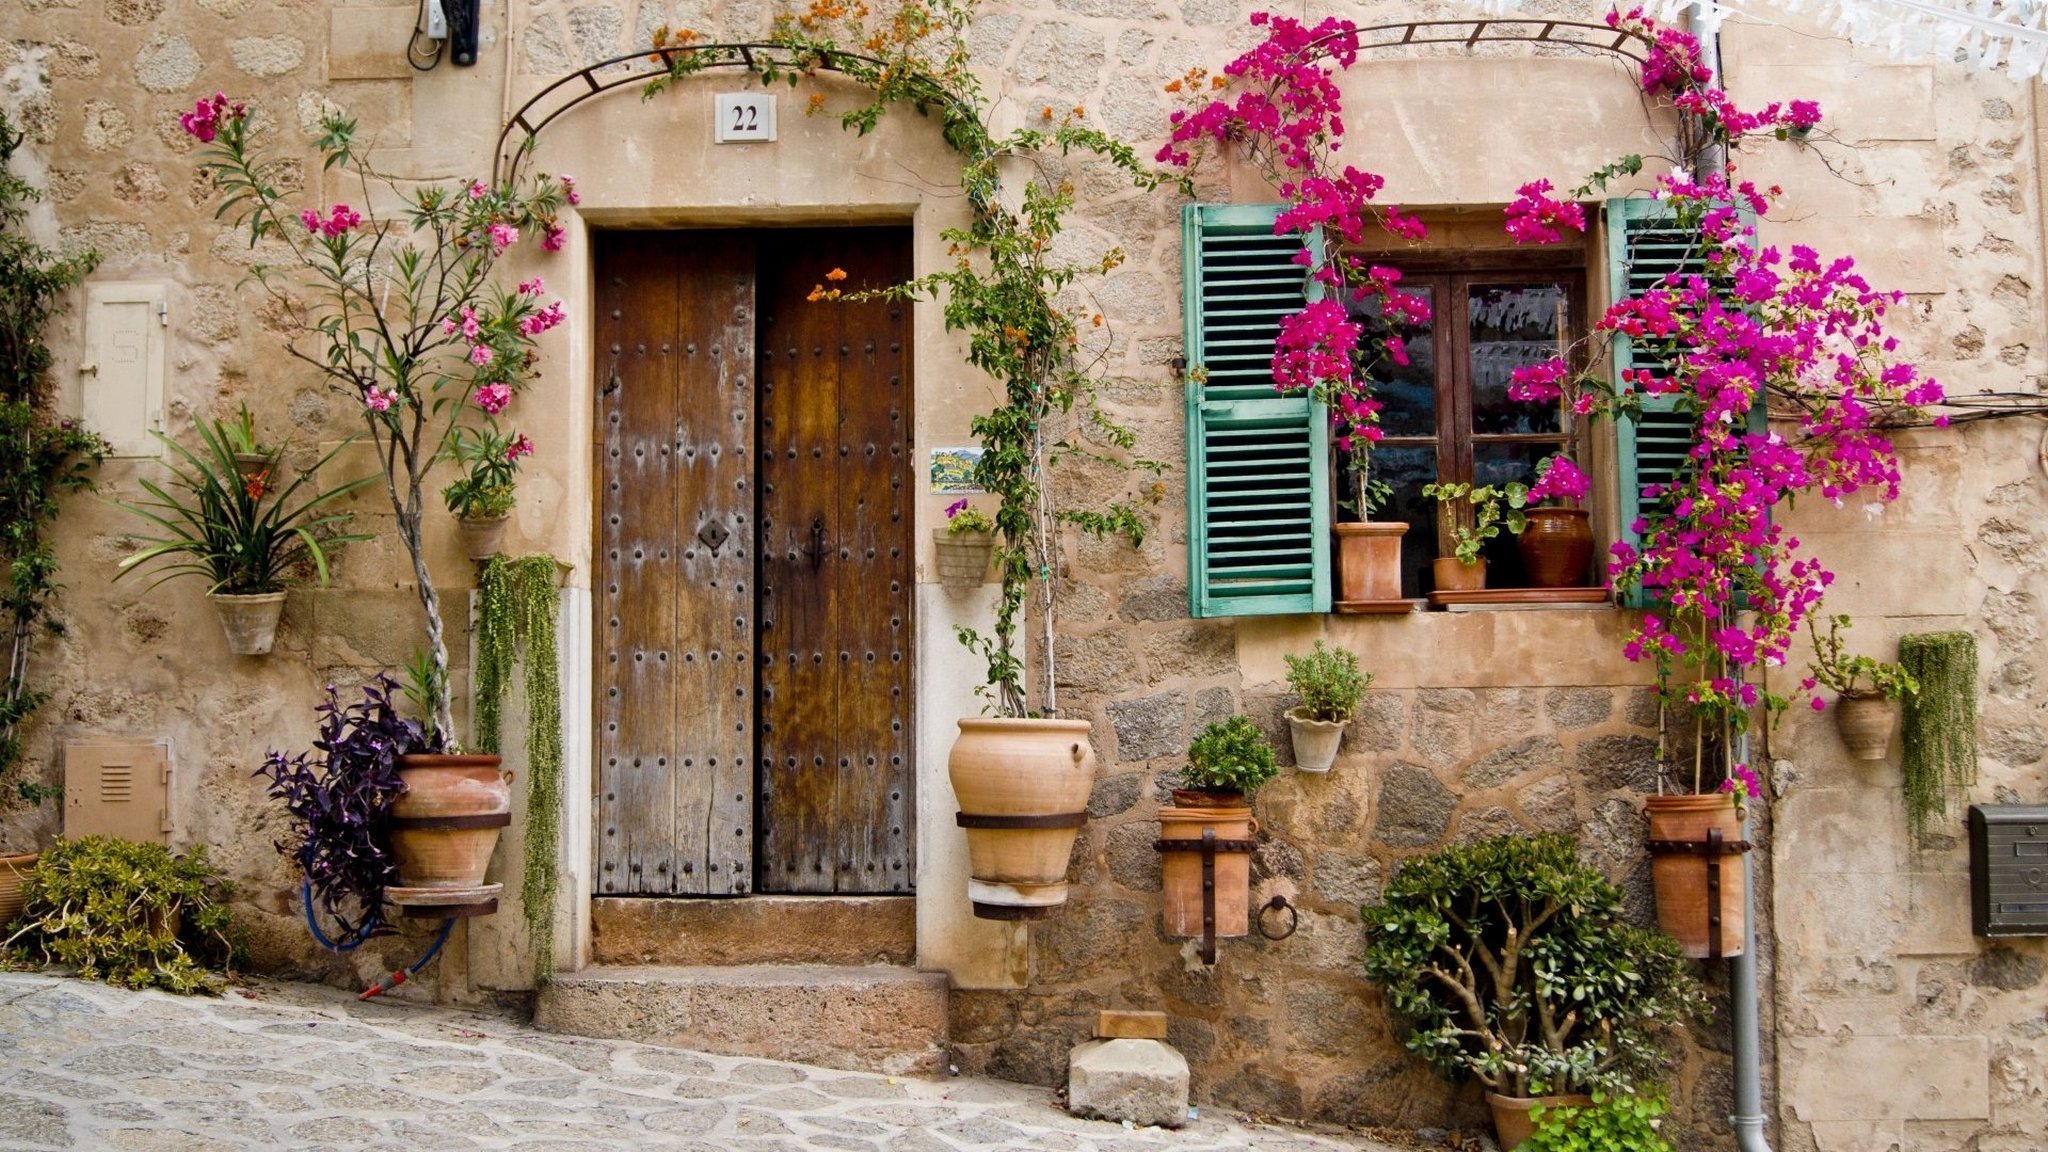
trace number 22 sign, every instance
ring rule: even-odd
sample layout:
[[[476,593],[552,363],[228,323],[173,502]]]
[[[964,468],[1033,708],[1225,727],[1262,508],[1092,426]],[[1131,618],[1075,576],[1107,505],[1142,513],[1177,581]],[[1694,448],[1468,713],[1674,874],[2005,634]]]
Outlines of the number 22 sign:
[[[774,95],[766,93],[728,93],[717,95],[715,113],[715,139],[717,143],[773,142],[776,138],[776,103]]]

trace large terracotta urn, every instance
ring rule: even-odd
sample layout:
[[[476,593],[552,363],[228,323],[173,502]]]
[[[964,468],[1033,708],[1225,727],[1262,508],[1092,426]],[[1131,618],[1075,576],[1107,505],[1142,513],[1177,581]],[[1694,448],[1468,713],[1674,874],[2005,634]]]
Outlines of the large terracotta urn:
[[[1574,508],[1532,508],[1525,511],[1526,525],[1516,541],[1530,585],[1541,588],[1581,587],[1588,581],[1594,542],[1587,510]]]
[[[398,775],[405,788],[389,808],[389,838],[399,871],[399,887],[469,889],[480,887],[501,830],[510,824],[511,799],[509,781],[496,755],[419,755],[401,756]]]
[[[1023,920],[1050,917],[1066,902],[1066,874],[1074,839],[1085,822],[1095,771],[1089,721],[1056,719],[974,718],[959,720],[960,734],[949,755],[949,775],[960,809],[956,819],[966,834],[970,858],[969,896],[975,915],[986,919]]]

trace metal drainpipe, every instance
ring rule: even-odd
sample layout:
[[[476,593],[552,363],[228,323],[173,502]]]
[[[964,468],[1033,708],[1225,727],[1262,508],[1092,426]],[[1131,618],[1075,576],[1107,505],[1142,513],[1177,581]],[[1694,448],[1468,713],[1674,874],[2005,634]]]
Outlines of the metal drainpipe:
[[[1742,953],[1729,961],[1731,1008],[1734,1054],[1734,1113],[1729,1119],[1740,1152],[1772,1152],[1763,1132],[1766,1121],[1762,1097],[1757,964],[1754,850],[1742,854],[1744,875],[1745,935]],[[1725,89],[1717,32],[1699,35],[1694,10],[1687,9],[1685,22],[1700,39],[1702,63],[1710,73],[1709,84]],[[1726,175],[1727,156],[1720,144],[1709,144],[1698,158],[1686,158],[1702,169]],[[1749,741],[1746,733],[1738,737],[1735,747],[1737,762],[1748,762]],[[1750,820],[1745,814],[1742,837],[1749,840]]]

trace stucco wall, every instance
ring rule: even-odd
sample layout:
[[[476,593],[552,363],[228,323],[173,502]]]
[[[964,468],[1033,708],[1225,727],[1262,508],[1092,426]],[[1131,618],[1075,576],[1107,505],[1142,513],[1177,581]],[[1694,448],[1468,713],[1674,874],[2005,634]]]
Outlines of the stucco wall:
[[[1049,1081],[1096,1006],[1169,1007],[1204,1099],[1267,1110],[1411,1125],[1472,1118],[1474,1096],[1433,1080],[1399,1047],[1374,991],[1358,977],[1356,912],[1408,853],[1497,829],[1568,828],[1645,908],[1634,799],[1647,783],[1645,672],[1620,660],[1617,610],[1284,621],[1188,621],[1180,468],[1172,468],[1145,548],[1076,543],[1063,570],[1062,704],[1094,721],[1101,772],[1065,918],[1028,932],[970,920],[942,757],[976,669],[948,638],[951,624],[986,618],[988,599],[921,588],[919,962],[955,975],[954,1037],[964,1065]],[[659,24],[728,39],[760,35],[774,8],[762,0],[485,5],[480,66],[414,74],[400,56],[412,5],[261,5],[235,0],[0,0],[0,72],[52,194],[39,223],[54,243],[102,250],[102,277],[171,285],[170,430],[246,402],[304,458],[352,430],[354,414],[283,358],[238,244],[215,225],[174,118],[198,96],[223,88],[284,130],[281,181],[314,203],[350,198],[313,171],[294,136],[328,100],[360,118],[383,166],[406,177],[480,176],[507,109],[561,73],[644,43]],[[1773,933],[1783,1147],[2018,1150],[2048,1130],[2040,943],[1984,948],[1961,922],[1962,848],[1906,846],[1892,766],[1850,766],[1825,719],[1795,715],[1772,748],[1787,786],[1766,860],[1765,932]],[[1838,142],[1746,151],[1743,172],[1789,192],[1765,239],[1857,254],[1875,282],[1912,293],[1894,327],[1954,390],[2037,391],[2044,359],[2037,105],[2024,87],[1943,66],[1898,66],[1782,18],[1723,39],[1739,99],[1819,98]],[[107,583],[133,523],[97,500],[73,500],[61,528],[67,630],[40,649],[36,669],[53,698],[30,736],[30,759],[54,779],[56,747],[87,736],[169,737],[176,753],[180,843],[206,843],[242,888],[239,908],[262,964],[338,980],[378,973],[417,950],[412,937],[341,964],[309,946],[271,841],[282,829],[248,778],[267,744],[302,740],[319,685],[401,663],[417,644],[417,610],[379,496],[356,503],[383,541],[345,553],[332,591],[295,593],[278,653],[262,661],[229,658],[195,586]],[[943,258],[936,231],[959,217],[949,158],[926,121],[897,116],[867,140],[798,114],[809,86],[784,99],[781,143],[754,151],[706,146],[712,75],[644,105],[630,91],[589,104],[544,136],[536,166],[576,173],[587,197],[565,253],[522,263],[568,299],[573,320],[545,338],[545,380],[521,404],[541,443],[518,511],[514,545],[571,560],[565,630],[571,724],[587,707],[577,662],[587,660],[590,370],[588,228],[631,223],[771,223],[851,212],[913,222],[921,269]],[[1984,799],[2043,799],[2042,634],[2040,425],[2018,422],[1907,437],[1907,499],[1881,514],[1803,505],[1789,520],[1841,574],[1829,608],[1857,613],[1860,643],[1941,626],[1975,630],[1984,649]],[[1496,205],[1534,175],[1562,184],[1654,134],[1612,61],[1494,51],[1363,64],[1347,80],[1355,145],[1398,203]],[[1294,939],[1227,942],[1213,972],[1160,935],[1152,815],[1191,730],[1234,709],[1275,728],[1284,690],[1279,656],[1322,636],[1356,649],[1380,679],[1330,778],[1285,777],[1261,797],[1257,893],[1284,892],[1305,910]],[[1235,0],[989,4],[972,37],[1001,124],[1027,123],[1042,105],[1085,107],[1095,122],[1146,148],[1165,130],[1167,80],[1225,60],[1251,38]],[[1105,397],[1155,459],[1181,459],[1179,205],[1075,164],[1082,199],[1063,244],[1077,255],[1120,244],[1128,262],[1088,291],[1107,320]],[[918,313],[919,448],[966,441],[966,420],[991,394],[926,307]],[[511,907],[437,968],[445,996],[520,988],[526,968]],[[1686,1146],[1711,1147],[1729,1094],[1721,1024],[1688,1047],[1676,1088]],[[587,806],[568,838],[561,961],[581,956],[574,912],[589,870]],[[438,516],[436,570],[458,620],[468,571]],[[67,405],[78,403],[78,315],[50,334]],[[1206,172],[1204,199],[1269,199],[1241,165]],[[1361,23],[1465,15],[1462,7],[1335,5]],[[5,815],[0,848],[39,842],[55,828],[51,810]],[[1131,478],[1076,469],[1059,482],[1077,498],[1135,491]],[[104,491],[124,494],[157,464],[117,460],[102,470]],[[571,732],[571,789],[587,797],[589,760]],[[1932,1090],[1889,1091],[1880,1067]],[[919,541],[943,500],[920,507]]]

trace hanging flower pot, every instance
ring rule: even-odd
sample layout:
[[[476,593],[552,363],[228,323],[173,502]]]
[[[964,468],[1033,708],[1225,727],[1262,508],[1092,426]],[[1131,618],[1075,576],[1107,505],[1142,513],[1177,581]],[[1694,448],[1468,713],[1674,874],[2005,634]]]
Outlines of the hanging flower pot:
[[[274,467],[275,455],[271,453],[235,451],[233,455],[234,466],[240,479],[246,483],[253,481],[264,482]]]
[[[1549,507],[1526,509],[1524,529],[1516,540],[1529,583],[1535,587],[1550,588],[1579,587],[1587,580],[1594,542],[1588,511],[1576,508]]]
[[[1853,759],[1879,761],[1888,757],[1891,738],[1903,710],[1901,700],[1889,698],[1880,692],[1842,693],[1834,705],[1839,734]]]
[[[270,652],[286,598],[286,592],[255,594],[208,593],[207,599],[212,604],[221,623],[229,651],[233,655],[249,656],[264,655]]]
[[[1086,820],[1095,767],[1087,720],[1024,718],[975,718],[959,720],[960,734],[949,755],[949,775],[960,809],[956,819],[966,833],[970,859],[969,895],[975,916],[998,920],[1040,919],[1053,915],[1067,900],[1066,874],[1074,839]]]
[[[1461,592],[1483,590],[1486,585],[1486,560],[1482,558],[1469,564],[1454,556],[1437,558],[1433,563],[1435,590],[1442,592]]]
[[[1397,600],[1401,598],[1401,541],[1409,526],[1403,522],[1355,522],[1335,524],[1333,528],[1338,546],[1338,569],[1339,601],[1350,603]]]
[[[1297,769],[1303,772],[1318,774],[1329,772],[1340,749],[1346,722],[1320,720],[1309,717],[1302,708],[1293,708],[1284,713],[1289,726]]]
[[[936,565],[940,581],[945,587],[960,589],[980,587],[986,580],[996,539],[994,531],[972,531],[954,532],[946,528],[933,529]]]
[[[480,563],[500,554],[503,549],[503,540],[509,520],[509,514],[492,517],[460,517],[457,522],[460,539],[466,554],[471,560]]]
[[[1652,795],[1645,802],[1659,925],[1693,958],[1723,958],[1742,954],[1746,944],[1745,875],[1740,856],[1751,847],[1741,837],[1741,819],[1732,793]]]
[[[389,807],[389,840],[399,873],[398,885],[407,888],[473,889],[481,886],[501,829],[510,824],[511,800],[508,774],[501,771],[499,756],[418,754],[401,756],[398,775],[404,790]]]
[[[1205,937],[1205,864],[1203,851],[1193,846],[1202,843],[1204,831],[1213,831],[1216,844],[1213,859],[1214,920],[1212,937],[1242,937],[1249,933],[1250,842],[1257,825],[1244,795],[1237,793],[1210,793],[1175,789],[1173,806],[1159,810],[1165,933],[1171,936]]]

